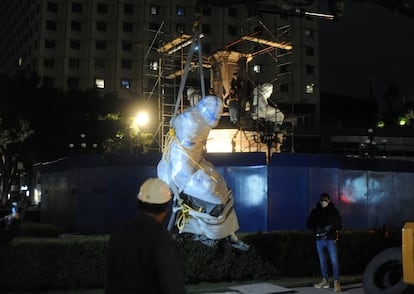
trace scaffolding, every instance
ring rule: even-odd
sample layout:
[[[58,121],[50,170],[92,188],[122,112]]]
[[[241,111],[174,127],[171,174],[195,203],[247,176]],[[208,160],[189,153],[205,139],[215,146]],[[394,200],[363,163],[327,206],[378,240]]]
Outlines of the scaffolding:
[[[231,75],[235,72],[239,72],[246,84],[251,82],[247,66],[252,59],[264,54],[274,54],[275,68],[276,77],[271,81],[277,80],[278,71],[277,58],[278,53],[274,50],[280,49],[284,52],[291,50],[292,46],[288,41],[278,42],[265,39],[255,33],[244,36],[208,57],[204,56],[192,59],[188,46],[193,43],[193,36],[184,34],[165,42],[161,42],[157,50],[159,55],[157,84],[159,115],[159,126],[156,133],[159,142],[159,152],[163,151],[165,139],[171,127],[170,122],[174,115],[183,111],[189,104],[184,98],[182,81],[187,79],[184,75],[187,67],[187,73],[194,73],[198,69],[198,80],[204,85],[204,76],[200,72],[204,68],[210,69],[210,85],[218,97],[223,97],[230,88]],[[260,132],[259,120],[254,120],[247,114],[254,110],[249,100],[247,109],[241,109],[239,122],[238,126],[230,126],[234,131],[229,139],[232,145],[232,152],[247,152],[270,151],[268,142],[263,142],[263,136]],[[244,53],[232,50],[232,46],[240,43],[244,43],[251,47],[255,47],[256,50]],[[275,143],[272,152],[281,152],[275,139]],[[285,33],[289,28],[285,26],[277,31]],[[246,98],[249,93],[242,93]],[[229,116],[224,112],[223,117]],[[202,98],[206,93],[201,93]],[[200,39],[204,36],[199,34]],[[205,91],[202,86],[201,92]],[[181,84],[177,81],[181,79]]]
[[[162,44],[158,50],[159,54],[159,65],[160,63],[159,78],[160,82],[158,86],[159,90],[159,110],[160,115],[159,136],[161,138],[162,144],[161,153],[163,149],[166,136],[170,130],[171,126],[171,121],[176,114],[183,112],[185,108],[189,106],[185,101],[183,92],[185,81],[188,76],[185,72],[189,73],[200,67],[200,62],[192,59],[192,54],[185,54],[184,52],[187,46],[192,44],[194,40],[193,36],[182,34],[182,35],[166,43]],[[203,38],[204,34],[200,34],[197,38]],[[209,66],[202,61],[202,66]],[[177,83],[178,78],[181,82]]]

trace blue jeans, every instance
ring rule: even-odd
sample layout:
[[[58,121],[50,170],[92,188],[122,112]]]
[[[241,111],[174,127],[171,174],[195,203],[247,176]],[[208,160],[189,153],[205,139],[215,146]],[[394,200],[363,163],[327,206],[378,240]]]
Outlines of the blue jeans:
[[[327,259],[325,253],[325,247],[327,251],[328,251],[332,267],[334,280],[338,280],[339,278],[339,265],[338,261],[336,241],[335,240],[323,239],[317,239],[316,242],[317,250],[319,258],[322,277],[326,279],[328,279],[328,268]]]
[[[230,119],[233,124],[237,123],[238,119],[238,109],[235,107],[230,107],[229,109]]]

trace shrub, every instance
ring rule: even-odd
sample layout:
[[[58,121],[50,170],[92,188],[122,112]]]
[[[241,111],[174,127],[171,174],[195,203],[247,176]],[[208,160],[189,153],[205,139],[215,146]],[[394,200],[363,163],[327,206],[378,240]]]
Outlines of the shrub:
[[[319,276],[319,265],[313,235],[307,231],[278,231],[267,233],[252,233],[240,235],[242,239],[251,246],[249,251],[243,252],[234,249],[224,241],[220,242],[218,248],[209,248],[198,242],[180,238],[177,241],[182,256],[184,272],[187,284],[193,284],[203,282],[260,280],[292,276],[300,277],[311,276]],[[106,260],[109,236],[105,235],[87,236],[75,236],[52,238],[17,238],[7,245],[0,249],[0,289],[13,290],[27,290],[97,288],[104,287],[106,272]],[[357,275],[362,274],[367,264],[377,253],[391,244],[396,245],[389,238],[385,238],[383,232],[366,230],[343,230],[338,241],[339,256],[341,268],[341,275]]]

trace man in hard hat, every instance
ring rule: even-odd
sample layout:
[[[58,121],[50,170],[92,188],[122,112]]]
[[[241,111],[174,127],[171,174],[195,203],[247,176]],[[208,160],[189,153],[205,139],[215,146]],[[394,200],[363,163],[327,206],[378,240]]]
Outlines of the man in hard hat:
[[[109,247],[107,280],[105,294],[114,293],[118,294],[127,293],[150,293],[154,294],[163,293],[180,294],[185,292],[184,282],[178,250],[175,242],[163,224],[169,212],[171,197],[170,189],[165,182],[157,178],[149,178],[141,186],[137,196],[138,208],[138,214],[133,220],[118,231],[111,235]]]

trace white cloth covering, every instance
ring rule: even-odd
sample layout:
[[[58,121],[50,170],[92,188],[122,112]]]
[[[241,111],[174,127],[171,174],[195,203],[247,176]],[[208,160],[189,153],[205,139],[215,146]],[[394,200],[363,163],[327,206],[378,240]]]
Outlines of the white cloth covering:
[[[176,135],[171,138],[170,144],[164,151],[163,156],[157,167],[158,176],[171,186],[174,185],[180,194],[181,192],[206,204],[201,212],[192,209],[188,212],[191,217],[187,218],[188,222],[180,229],[180,233],[184,232],[202,235],[215,240],[222,239],[232,234],[240,228],[233,205],[233,196],[224,179],[215,167],[205,157],[205,146],[209,131],[217,125],[223,110],[223,100],[215,96],[206,96],[196,105],[187,109],[182,113],[176,116],[171,123]],[[219,216],[214,216],[209,213],[217,206],[222,210]],[[176,207],[173,209],[181,209]]]

